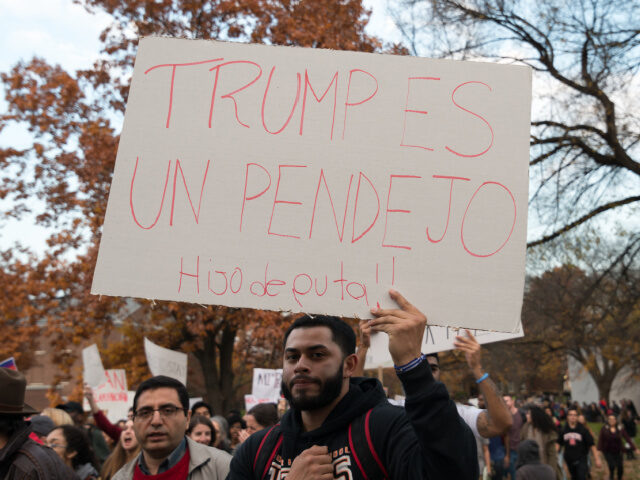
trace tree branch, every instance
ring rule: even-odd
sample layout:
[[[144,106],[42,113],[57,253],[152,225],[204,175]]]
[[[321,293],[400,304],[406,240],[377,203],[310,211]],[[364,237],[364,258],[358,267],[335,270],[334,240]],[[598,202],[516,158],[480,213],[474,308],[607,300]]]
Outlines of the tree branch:
[[[537,240],[527,243],[527,249],[547,242],[556,238],[574,228],[582,224],[600,214],[612,209],[625,205],[640,201],[640,195],[638,196],[634,196],[608,203],[600,206],[571,223],[566,225],[558,230]]]

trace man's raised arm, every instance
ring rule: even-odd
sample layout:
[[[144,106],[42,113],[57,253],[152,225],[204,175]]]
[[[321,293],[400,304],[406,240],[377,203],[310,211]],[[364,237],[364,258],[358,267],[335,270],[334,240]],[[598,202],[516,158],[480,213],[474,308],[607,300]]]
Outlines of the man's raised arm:
[[[369,321],[372,332],[385,332],[389,337],[389,349],[398,377],[401,381],[406,394],[405,406],[406,416],[394,422],[384,439],[377,438],[373,429],[374,444],[382,444],[386,463],[390,468],[389,477],[394,478],[414,478],[476,480],[478,475],[475,440],[471,431],[458,414],[455,404],[450,398],[444,384],[435,380],[425,356],[421,352],[422,339],[426,325],[426,316],[396,291],[390,290],[390,296],[399,305],[398,309],[371,309],[375,318]],[[375,420],[385,422],[384,417]]]

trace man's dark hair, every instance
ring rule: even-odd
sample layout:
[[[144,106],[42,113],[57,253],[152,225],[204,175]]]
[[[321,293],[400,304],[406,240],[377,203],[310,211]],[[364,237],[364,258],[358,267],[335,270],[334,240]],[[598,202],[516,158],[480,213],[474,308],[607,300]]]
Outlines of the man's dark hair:
[[[207,403],[203,401],[197,401],[199,402],[195,402],[191,408],[191,411],[192,415],[195,415],[195,411],[200,408],[203,407],[207,408],[211,417],[215,415],[213,409],[210,404]]]
[[[322,315],[314,316],[305,315],[297,319],[285,332],[283,345],[285,345],[290,334],[294,329],[301,328],[326,327],[330,329],[332,333],[332,339],[340,348],[344,357],[355,353],[356,345],[356,337],[352,328],[344,321],[338,317]]]
[[[185,386],[178,380],[162,375],[150,378],[141,383],[138,387],[135,394],[133,404],[133,408],[134,414],[137,410],[137,404],[139,396],[144,392],[148,390],[154,390],[160,388],[170,388],[175,389],[185,413],[189,410],[189,400],[188,393]]]
[[[426,357],[431,357],[435,358],[438,362],[438,366],[439,364],[439,357],[437,352],[433,353],[430,353],[426,354]]]
[[[277,405],[274,403],[262,403],[255,406],[248,411],[247,414],[251,415],[255,418],[256,422],[264,428],[274,425],[278,422]]]

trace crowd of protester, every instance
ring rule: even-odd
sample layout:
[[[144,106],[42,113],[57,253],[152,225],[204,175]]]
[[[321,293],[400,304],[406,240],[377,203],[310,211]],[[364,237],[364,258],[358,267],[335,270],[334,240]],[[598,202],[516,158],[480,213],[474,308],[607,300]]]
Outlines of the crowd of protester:
[[[638,449],[634,443],[640,418],[633,402],[629,400],[608,403],[604,401],[589,404],[565,403],[543,397],[515,398],[504,396],[505,404],[513,416],[511,427],[505,434],[488,438],[488,462],[480,456],[484,478],[520,480],[555,480],[588,478],[591,465],[601,465],[600,454],[604,457],[611,480],[624,478],[623,456],[632,461]],[[129,417],[112,424],[95,403],[91,389],[87,387],[84,392],[91,410],[85,413],[79,402],[67,402],[45,410],[30,417],[31,427],[30,438],[38,444],[48,447],[59,456],[60,460],[82,480],[110,480],[127,463],[139,456],[141,449],[133,428],[133,408],[129,413]],[[216,415],[210,404],[200,401],[193,404],[186,435],[195,442],[233,454],[250,435],[276,424],[279,420],[277,405],[273,403],[258,404],[244,414],[236,410],[228,411],[226,416]],[[590,423],[602,425],[597,436],[592,429]],[[485,407],[481,396],[480,406]],[[577,431],[581,436],[571,435]]]
[[[527,473],[533,470],[517,468],[514,480],[545,479],[556,480],[589,478],[592,466],[603,468],[601,454],[607,466],[610,480],[622,479],[624,474],[624,457],[633,461],[638,450],[634,440],[637,434],[637,424],[640,420],[634,403],[627,399],[609,404],[604,399],[597,403],[560,402],[548,397],[524,397],[515,401],[512,411],[514,418],[519,417],[519,422],[515,421],[506,435],[490,438],[490,454],[491,462],[487,476],[494,480],[510,478],[508,465],[512,463],[514,450],[517,459],[516,463],[521,467],[527,464],[546,465],[546,474],[540,466],[535,473]],[[590,424],[599,426],[599,434],[595,433]]]
[[[485,467],[484,478],[521,480],[538,479],[561,480],[565,478],[588,478],[588,473],[575,472],[573,467],[583,461],[587,472],[592,464],[600,463],[598,455],[602,454],[609,469],[610,480],[623,478],[623,456],[634,460],[637,449],[633,440],[637,433],[637,424],[640,418],[633,402],[629,400],[608,404],[604,401],[590,404],[562,403],[545,397],[516,399],[505,395],[505,403],[514,417],[510,430],[503,435],[490,438],[488,443],[489,461],[480,460]],[[91,389],[87,387],[84,392],[91,409],[85,413],[78,402],[69,402],[45,409],[40,414],[31,416],[31,440],[52,449],[60,458],[82,480],[111,480],[117,471],[140,454],[140,445],[134,433],[131,408],[128,417],[113,425],[95,403]],[[250,435],[276,424],[279,420],[278,409],[275,403],[258,404],[244,414],[236,410],[229,411],[226,416],[216,415],[210,404],[200,401],[192,404],[190,420],[186,434],[194,441],[232,454]],[[581,439],[569,445],[563,435],[574,430],[582,432]],[[575,415],[578,426],[571,430],[568,423],[570,415]],[[602,424],[599,435],[594,434],[589,423]],[[484,406],[482,396],[479,405]]]
[[[0,368],[0,479],[59,479],[102,480],[187,478],[194,479],[250,478],[242,473],[242,464],[265,465],[264,478],[281,445],[287,424],[314,421],[309,415],[325,408],[327,398],[339,398],[339,385],[353,385],[354,380],[343,371],[344,364],[335,376],[325,381],[333,386],[309,403],[296,403],[293,394],[284,390],[291,405],[287,413],[286,402],[258,404],[248,411],[216,412],[210,404],[199,400],[190,407],[186,388],[179,381],[166,377],[151,377],[139,386],[128,418],[112,423],[96,403],[91,387],[85,386],[84,394],[90,409],[85,412],[81,403],[71,401],[37,412],[24,403],[26,380],[18,371]],[[396,370],[409,394],[417,392],[421,402],[429,402],[427,393],[408,383],[406,374],[423,361],[422,380],[433,385],[426,391],[443,406],[449,404],[447,428],[457,429],[456,437],[446,440],[462,447],[439,469],[465,472],[464,478],[527,480],[587,480],[592,467],[608,467],[610,479],[623,479],[625,458],[635,459],[638,412],[631,400],[609,403],[605,400],[587,405],[559,401],[555,398],[502,395],[482,367],[480,346],[469,331],[466,336],[456,337],[456,348],[464,353],[471,372],[475,375],[480,395],[469,401],[475,405],[453,404],[439,380],[440,368],[437,354],[423,355]],[[374,404],[386,405],[383,417],[379,416],[371,429],[383,421],[406,425],[393,443],[411,442],[411,448],[426,449],[415,437],[415,426],[410,426],[403,409],[390,406],[375,379],[360,379],[378,391]],[[324,473],[305,477],[309,480],[334,477],[333,465],[338,451],[314,450],[317,444],[302,452],[300,445],[292,445],[310,465],[325,468]],[[310,318],[291,328],[347,328],[332,316],[326,319]],[[366,355],[370,326],[361,325],[362,333],[357,355],[353,346],[346,349],[351,356],[363,359]],[[314,376],[295,374],[289,386],[303,392],[314,384]],[[354,478],[379,478],[366,475],[353,446],[353,426],[347,421],[349,444],[363,476]],[[412,455],[395,466],[400,471],[408,461],[417,462],[417,471],[427,472],[420,459]],[[353,360],[353,377],[361,376],[365,360]],[[40,474],[26,473],[29,458],[40,465]],[[367,431],[366,438],[374,458],[384,470]],[[275,443],[270,457],[261,451],[265,443]],[[461,458],[473,460],[471,469],[459,464]],[[476,448],[472,451],[465,448],[474,436]],[[350,404],[341,404],[336,415],[341,415]],[[407,412],[416,401],[407,396]],[[331,330],[332,338],[342,350],[342,341],[334,339],[336,332]],[[285,363],[299,361],[285,353]],[[312,433],[326,428],[322,420]],[[355,404],[364,400],[355,401],[349,392],[345,397]],[[273,428],[279,435],[267,441]],[[170,444],[169,452],[157,446]],[[328,425],[337,424],[334,416]],[[384,473],[384,478],[398,478]],[[441,420],[434,416],[430,422]]]

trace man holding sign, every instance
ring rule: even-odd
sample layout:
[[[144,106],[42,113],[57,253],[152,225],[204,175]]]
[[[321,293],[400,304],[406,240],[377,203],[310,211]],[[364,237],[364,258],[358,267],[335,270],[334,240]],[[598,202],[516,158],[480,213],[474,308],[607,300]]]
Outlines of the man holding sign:
[[[419,350],[427,318],[395,290],[390,290],[390,296],[400,307],[395,309],[371,309],[374,318],[370,323],[372,330],[389,334],[389,349],[407,396],[405,410],[394,407],[387,402],[381,386],[376,379],[351,378],[358,367],[358,358],[355,354],[355,335],[352,328],[335,316],[301,317],[290,326],[285,335],[282,388],[292,407],[282,418],[281,424],[253,435],[240,447],[231,464],[230,480],[259,478],[316,479],[351,478],[355,479],[378,478],[417,479],[421,478],[476,479],[478,475],[473,434],[461,419],[443,384],[436,382],[425,358]]]

